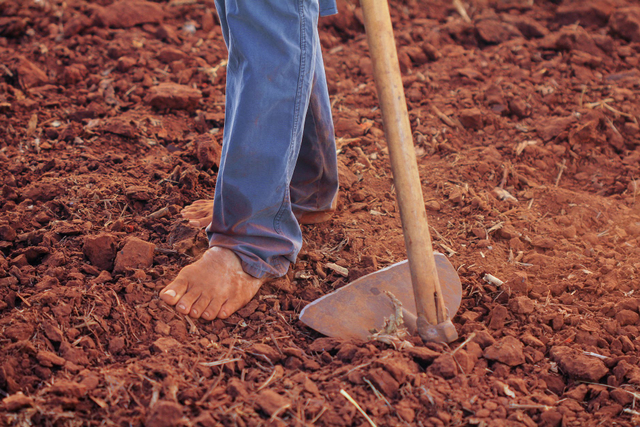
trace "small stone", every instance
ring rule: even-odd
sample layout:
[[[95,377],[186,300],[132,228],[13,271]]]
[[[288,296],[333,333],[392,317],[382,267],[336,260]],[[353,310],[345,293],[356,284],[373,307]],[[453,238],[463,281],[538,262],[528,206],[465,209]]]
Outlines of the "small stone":
[[[5,224],[6,225],[0,225],[0,241],[12,241],[16,239],[17,235],[17,234],[14,228],[10,226]]]
[[[579,22],[582,27],[602,27],[606,25],[613,10],[613,6],[604,1],[584,1],[570,4],[564,4],[558,7],[554,15],[554,20],[561,25],[571,25]]]
[[[158,53],[157,58],[161,61],[165,63],[170,63],[176,61],[188,59],[188,55],[182,51],[176,48],[172,47],[165,47]]]
[[[48,387],[45,391],[62,396],[72,396],[77,398],[85,396],[86,392],[86,386],[74,381],[68,380],[58,379],[52,386]]]
[[[518,339],[510,336],[506,336],[499,341],[485,349],[483,356],[486,359],[499,362],[512,367],[519,365],[525,362],[523,350],[524,346]]]
[[[26,396],[21,392],[16,392],[18,393],[5,397],[2,401],[5,409],[9,412],[15,412],[25,407],[32,406],[33,404],[33,398]]]
[[[124,337],[118,336],[109,340],[109,342],[108,349],[111,354],[117,354],[123,351],[125,347],[125,341]]]
[[[537,236],[533,238],[531,242],[532,246],[539,248],[546,249],[551,249],[555,246],[555,242],[552,238],[540,236]]]
[[[177,340],[171,337],[163,337],[156,340],[152,345],[152,349],[158,352],[162,353],[166,353],[174,348],[180,347],[182,345]]]
[[[514,298],[509,301],[509,307],[512,312],[519,314],[529,314],[533,312],[535,308],[534,301],[529,298],[525,296],[519,296]]]
[[[24,341],[30,339],[34,332],[34,327],[32,324],[22,323],[18,323],[13,325],[9,326],[4,330],[4,334],[5,338],[11,339],[13,341]]]
[[[441,205],[438,201],[432,200],[433,201],[429,201],[425,202],[425,207],[427,210],[437,212],[441,210]]]
[[[107,7],[96,10],[95,21],[98,25],[114,28],[129,28],[137,25],[154,23],[157,24],[163,21],[164,15],[162,8],[159,4],[147,1],[137,0],[122,0],[111,4]]]
[[[256,402],[262,411],[264,411],[267,415],[271,417],[275,414],[278,414],[290,407],[291,407],[291,401],[287,398],[281,395],[270,389],[266,389],[259,393],[257,397]]]
[[[350,189],[358,180],[358,177],[343,163],[342,159],[338,159],[338,170],[339,180],[340,186],[346,190]]]
[[[136,59],[128,56],[123,56],[119,58],[118,59],[117,66],[116,66],[118,71],[122,72],[126,72],[136,65],[137,61]]]
[[[495,338],[485,330],[475,331],[475,336],[472,341],[477,343],[483,349],[487,348],[487,347],[492,345],[496,342]]]
[[[492,310],[490,315],[491,319],[488,325],[490,329],[499,330],[503,329],[505,322],[509,316],[508,310],[502,305],[498,305]]]
[[[376,387],[376,388],[389,397],[394,397],[397,393],[399,389],[400,385],[396,379],[386,370],[381,368],[374,368],[369,371],[368,377]]]
[[[532,284],[529,282],[527,273],[523,272],[516,272],[508,278],[507,283],[512,291],[516,293],[524,294],[527,295],[532,288]]]
[[[455,360],[450,354],[444,353],[434,360],[434,362],[429,366],[428,371],[429,373],[440,376],[446,379],[454,378],[457,374],[457,365]]]
[[[282,359],[282,355],[278,351],[272,347],[265,344],[257,343],[251,346],[247,351],[248,353],[252,353],[257,356],[258,360],[262,358],[266,358],[272,363],[276,363]]]
[[[37,353],[36,357],[40,365],[47,367],[51,367],[55,365],[58,366],[62,366],[65,364],[66,360],[52,352],[44,350],[42,350]]]
[[[483,121],[483,117],[482,113],[479,109],[474,107],[475,108],[463,109],[460,113],[459,120],[464,127],[468,129],[476,130],[480,129],[484,126]]]
[[[149,89],[149,94],[145,99],[146,103],[156,108],[161,109],[193,110],[198,106],[202,96],[202,92],[189,86],[173,83],[162,83]]]
[[[498,44],[516,37],[521,37],[522,35],[516,27],[510,24],[491,19],[487,19],[476,23],[476,30],[480,39],[486,43],[491,44]]]
[[[42,328],[46,337],[51,341],[55,343],[59,343],[62,341],[63,337],[61,329],[49,322],[45,322],[42,324]]]
[[[551,410],[543,411],[540,415],[540,419],[539,426],[548,427],[559,427],[561,424],[563,416],[559,411],[554,409],[549,409]]]
[[[640,7],[634,6],[636,7],[621,8],[614,12],[609,19],[609,25],[613,32],[618,34],[625,39],[634,42],[640,42]]]
[[[38,66],[25,58],[20,58],[16,70],[20,84],[23,89],[27,89],[42,86],[49,83],[49,79],[46,73]]]
[[[214,166],[218,167],[220,162],[221,152],[222,148],[215,138],[209,134],[198,135],[195,140],[196,146],[196,150],[198,161],[203,170],[209,170]]]
[[[145,420],[145,426],[152,427],[173,427],[179,425],[180,420],[183,416],[183,409],[181,405],[175,402],[161,401],[155,404]]]
[[[621,326],[635,325],[639,323],[640,318],[639,314],[633,311],[624,309],[618,312],[615,316],[616,319]]]
[[[109,234],[99,234],[101,235],[85,238],[83,249],[83,253],[92,265],[100,269],[109,271],[113,269],[115,257],[116,257],[116,240],[114,236]]]
[[[442,354],[426,347],[413,347],[403,350],[403,352],[411,356],[416,361],[420,363],[431,363]]]
[[[114,272],[118,273],[122,273],[129,269],[144,269],[152,266],[155,247],[155,245],[132,236],[127,242],[122,249],[117,255],[115,261]]]
[[[581,352],[565,346],[557,346],[550,349],[550,358],[557,363],[563,372],[572,378],[579,380],[583,380],[593,382],[597,382],[609,372],[609,371],[600,359],[586,355]]]

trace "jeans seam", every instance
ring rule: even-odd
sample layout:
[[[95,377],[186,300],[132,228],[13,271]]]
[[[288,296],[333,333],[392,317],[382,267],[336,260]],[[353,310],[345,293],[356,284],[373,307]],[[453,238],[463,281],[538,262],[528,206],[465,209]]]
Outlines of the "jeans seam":
[[[307,70],[306,69],[306,22],[304,10],[304,0],[299,0],[298,5],[300,17],[300,70],[298,79],[294,109],[294,116],[292,133],[290,141],[290,152],[297,134],[300,120],[300,105],[302,101],[302,91]],[[279,234],[283,234],[282,230],[280,226],[281,220],[285,212],[285,208],[287,204],[287,200],[291,198],[288,186],[285,190],[285,198],[283,199],[281,207],[274,220],[274,230]],[[291,174],[291,171],[287,170],[287,178]]]

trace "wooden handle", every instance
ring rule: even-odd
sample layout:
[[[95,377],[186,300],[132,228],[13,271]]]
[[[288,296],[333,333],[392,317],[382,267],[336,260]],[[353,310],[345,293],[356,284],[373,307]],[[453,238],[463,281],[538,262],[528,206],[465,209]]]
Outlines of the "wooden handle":
[[[406,103],[387,0],[361,0],[367,36],[389,152],[407,251],[416,303],[418,317],[423,316],[432,325],[438,325],[448,318],[445,308],[435,263],[423,196]]]

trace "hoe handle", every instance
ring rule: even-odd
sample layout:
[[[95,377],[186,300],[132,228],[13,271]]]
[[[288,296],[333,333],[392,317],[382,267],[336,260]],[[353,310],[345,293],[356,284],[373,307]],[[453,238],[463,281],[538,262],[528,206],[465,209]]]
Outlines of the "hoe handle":
[[[415,152],[394,38],[387,0],[361,0],[368,42],[389,152],[410,268],[417,309],[418,318],[423,318],[431,325],[438,325],[448,319],[441,290],[434,258]]]

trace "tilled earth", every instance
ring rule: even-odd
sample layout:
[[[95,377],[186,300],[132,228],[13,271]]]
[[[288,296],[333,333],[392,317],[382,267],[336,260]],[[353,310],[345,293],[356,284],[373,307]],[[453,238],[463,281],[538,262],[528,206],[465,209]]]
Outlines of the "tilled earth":
[[[380,342],[355,343],[321,337],[298,320],[299,311],[309,302],[361,276],[406,258],[402,234],[359,5],[342,0],[339,15],[322,19],[320,24],[339,147],[341,195],[336,216],[327,223],[304,227],[305,246],[289,276],[265,285],[250,304],[228,320],[209,323],[186,319],[158,300],[158,291],[207,247],[205,234],[179,217],[184,205],[213,195],[224,120],[225,49],[212,0],[128,1],[1,0],[0,17],[0,425],[210,426],[219,425],[369,425],[348,394],[376,425],[571,426],[640,424],[639,304],[640,232],[640,4],[636,1],[462,0],[393,0],[391,6],[409,110],[435,248],[449,257],[463,282],[463,303],[454,320],[461,338],[449,346],[426,344],[413,337],[414,348],[398,350]]]

